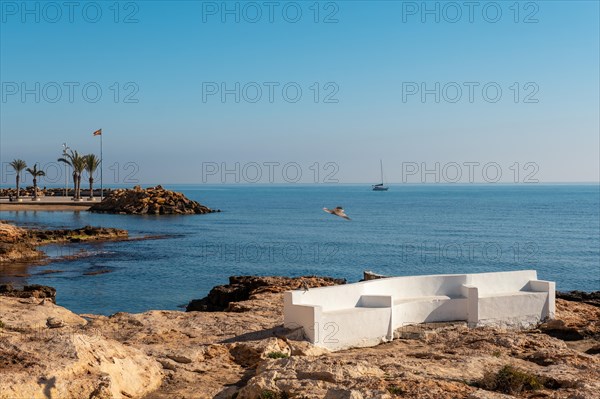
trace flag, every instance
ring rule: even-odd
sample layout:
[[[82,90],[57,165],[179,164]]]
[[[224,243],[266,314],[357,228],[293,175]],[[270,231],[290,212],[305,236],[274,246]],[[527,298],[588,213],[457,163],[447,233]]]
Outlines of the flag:
[[[93,136],[97,136],[102,135],[102,129],[100,129],[98,130],[94,132],[93,131]]]

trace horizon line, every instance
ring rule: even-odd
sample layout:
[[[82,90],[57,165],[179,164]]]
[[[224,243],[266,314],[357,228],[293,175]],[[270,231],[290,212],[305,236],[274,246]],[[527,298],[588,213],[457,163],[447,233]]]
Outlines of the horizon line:
[[[301,182],[284,182],[262,183],[258,182],[254,183],[245,182],[235,183],[211,182],[202,183],[194,182],[138,182],[136,183],[113,183],[114,186],[120,188],[125,187],[146,186],[171,185],[192,186],[269,186],[275,185],[288,186],[327,186],[350,185],[359,185],[372,186],[375,184],[368,182],[339,182],[323,183]],[[525,186],[548,185],[600,185],[600,181],[553,181],[551,182],[532,182],[528,183],[518,182],[459,182],[454,183],[450,182],[429,182],[385,183],[389,186],[418,186],[422,185],[435,186],[469,186],[473,185],[486,186],[493,186],[497,185],[508,186]],[[64,188],[64,185],[53,183],[49,185],[40,185],[38,182],[38,187],[55,188]],[[14,184],[2,183],[0,189],[10,188],[14,188]],[[110,188],[110,184],[104,187],[106,189]],[[101,187],[95,187],[96,190]]]

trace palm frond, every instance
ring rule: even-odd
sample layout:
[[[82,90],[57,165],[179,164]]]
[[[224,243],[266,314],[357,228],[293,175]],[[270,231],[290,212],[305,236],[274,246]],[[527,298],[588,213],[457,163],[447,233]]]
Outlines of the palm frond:
[[[26,171],[31,174],[34,178],[36,177],[45,176],[45,172],[42,170],[38,170],[37,168],[37,164],[35,164],[33,168],[27,168]]]
[[[92,175],[100,165],[100,159],[94,154],[88,154],[83,157],[85,162],[85,169],[88,173],[88,174]]]
[[[27,166],[26,162],[20,159],[14,159],[10,164],[11,167],[18,173],[19,173],[26,168],[27,168]]]

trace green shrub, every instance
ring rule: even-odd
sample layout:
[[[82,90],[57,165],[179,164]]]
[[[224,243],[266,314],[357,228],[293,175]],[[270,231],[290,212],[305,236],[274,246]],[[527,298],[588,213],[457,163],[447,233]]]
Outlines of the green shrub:
[[[390,394],[397,395],[401,395],[405,393],[403,389],[397,386],[389,386],[387,389]]]
[[[290,356],[287,354],[282,352],[276,351],[275,351],[267,354],[267,357],[271,359],[276,359],[287,358]]]
[[[509,365],[505,365],[496,373],[486,371],[483,378],[477,385],[482,388],[487,390],[500,392],[513,395],[518,394],[524,391],[531,391],[543,388],[544,384],[542,380],[537,376]]]
[[[283,392],[279,393],[273,391],[267,390],[263,390],[260,395],[260,399],[289,399],[289,397],[287,393]]]
[[[276,393],[272,391],[265,390],[261,392],[260,399],[277,399],[277,393]]]

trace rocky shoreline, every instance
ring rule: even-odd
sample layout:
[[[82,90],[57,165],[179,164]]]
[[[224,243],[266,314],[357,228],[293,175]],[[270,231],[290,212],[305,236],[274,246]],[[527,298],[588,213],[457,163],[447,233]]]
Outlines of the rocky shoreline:
[[[470,329],[463,323],[445,323],[414,326],[397,332],[398,340],[370,348],[354,349],[332,353],[303,341],[301,332],[282,328],[282,291],[306,286],[332,285],[342,280],[310,276],[298,278],[239,276],[231,278],[229,285],[214,288],[200,306],[217,306],[225,311],[150,311],[139,314],[118,313],[111,316],[77,315],[53,303],[51,299],[19,294],[8,297],[0,293],[0,367],[5,372],[0,382],[0,398],[29,397],[89,398],[94,399],[121,398],[166,399],[176,398],[259,399],[308,398],[345,399],[385,399],[404,398],[427,399],[493,399],[522,398],[591,399],[600,397],[600,308],[581,301],[557,300],[557,319],[530,330],[512,330],[488,327]],[[569,340],[547,333],[558,329],[574,331],[579,335]]]
[[[24,229],[2,221],[0,221],[0,263],[15,262],[32,262],[41,260],[46,258],[45,253],[37,248],[47,244],[75,243],[97,241],[114,241],[127,240],[129,236],[127,231],[122,229],[87,226],[79,229],[61,229],[53,230],[31,229]]]
[[[295,279],[290,279],[285,277],[273,276],[268,277],[248,276],[231,276],[229,279],[229,284],[216,286],[212,288],[207,296],[201,299],[193,299],[186,307],[186,312],[197,311],[206,311],[210,312],[221,311],[231,311],[235,312],[242,311],[243,307],[240,302],[249,300],[257,295],[265,292],[278,293],[293,289],[301,289],[303,286],[307,288],[345,284],[346,280],[327,277],[308,276]],[[289,283],[293,280],[293,284]]]

